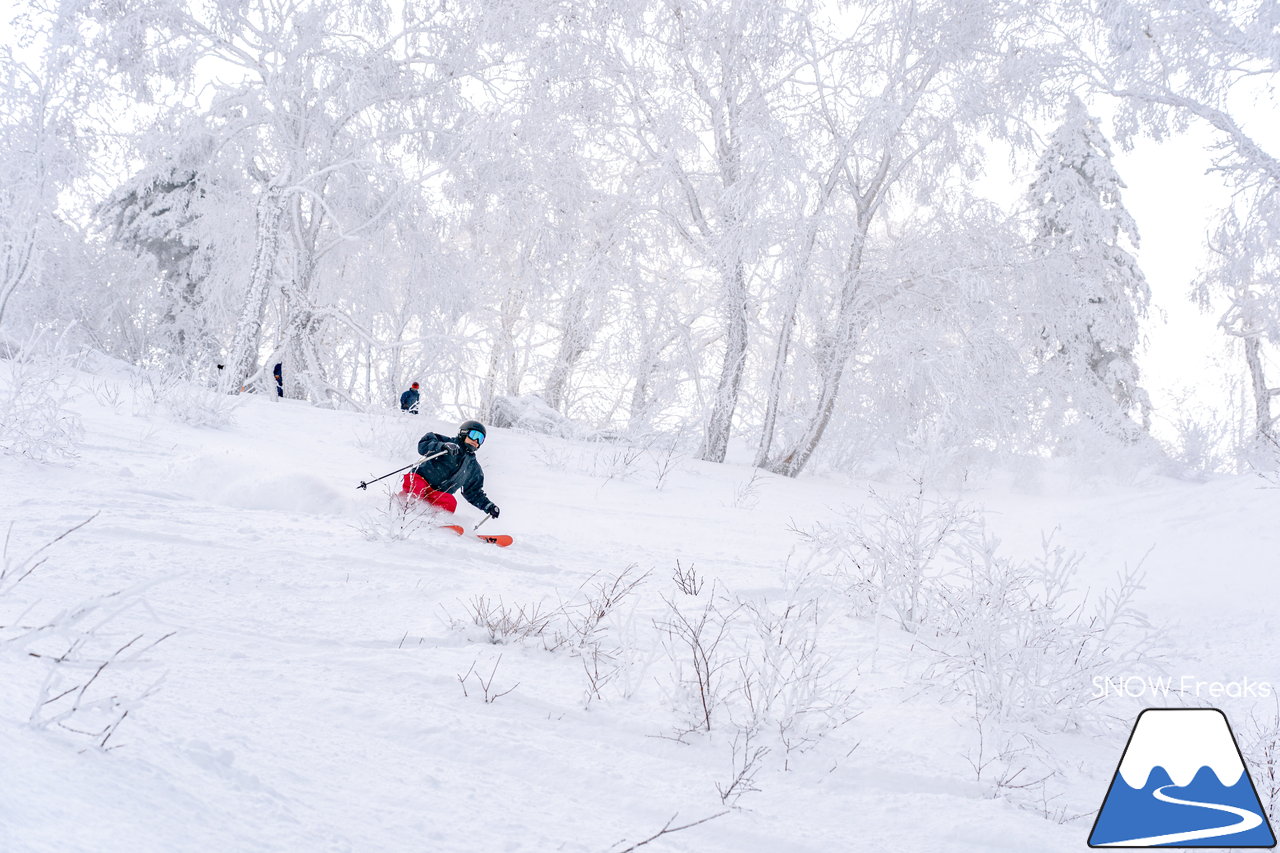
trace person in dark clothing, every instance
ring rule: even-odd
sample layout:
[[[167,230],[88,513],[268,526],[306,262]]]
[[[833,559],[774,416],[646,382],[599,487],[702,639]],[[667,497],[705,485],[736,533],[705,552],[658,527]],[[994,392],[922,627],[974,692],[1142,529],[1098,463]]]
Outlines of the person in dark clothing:
[[[273,374],[277,387],[277,397],[283,397],[282,363],[277,363],[273,369]]]
[[[463,497],[476,508],[494,518],[499,517],[499,508],[488,498],[483,489],[484,475],[475,453],[485,440],[487,430],[479,421],[469,420],[462,423],[456,436],[450,437],[429,431],[418,442],[418,452],[424,457],[435,457],[423,461],[403,477],[403,494],[410,495],[449,512],[456,511],[457,501],[452,493],[461,489]]]
[[[419,398],[419,383],[415,381],[411,385],[410,389],[404,392],[400,397],[400,410],[418,414]]]

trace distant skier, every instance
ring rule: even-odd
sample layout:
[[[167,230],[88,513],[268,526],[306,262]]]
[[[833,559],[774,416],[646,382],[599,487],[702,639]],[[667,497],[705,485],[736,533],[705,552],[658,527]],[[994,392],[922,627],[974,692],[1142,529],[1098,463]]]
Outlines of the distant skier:
[[[456,511],[457,501],[452,493],[460,489],[464,498],[478,509],[496,519],[499,515],[499,509],[487,496],[483,490],[484,475],[475,453],[485,440],[487,430],[479,421],[469,420],[462,423],[456,436],[449,437],[429,431],[418,442],[418,452],[425,457],[441,454],[420,464],[403,478],[403,494],[409,495],[450,512]]]
[[[414,414],[418,414],[419,399],[419,383],[415,381],[411,385],[410,389],[402,393],[400,397],[400,409]]]
[[[276,363],[273,369],[273,374],[276,384],[278,397],[283,397],[282,363]]]

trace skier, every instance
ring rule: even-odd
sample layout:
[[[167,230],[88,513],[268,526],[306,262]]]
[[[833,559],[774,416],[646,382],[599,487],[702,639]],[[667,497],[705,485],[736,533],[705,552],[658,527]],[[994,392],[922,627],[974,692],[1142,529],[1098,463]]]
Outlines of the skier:
[[[419,396],[419,383],[415,381],[411,385],[410,389],[402,393],[400,397],[400,410],[418,414]]]
[[[283,397],[284,395],[283,389],[282,368],[282,363],[276,363],[273,369],[273,374],[276,384],[278,397]]]
[[[440,454],[417,465],[414,470],[404,475],[402,495],[410,495],[452,513],[457,509],[457,500],[452,493],[460,489],[464,498],[475,507],[495,519],[499,517],[499,508],[488,498],[483,490],[484,474],[474,453],[485,441],[486,429],[479,421],[469,420],[462,423],[456,436],[450,437],[429,431],[418,442],[418,452],[425,457]]]

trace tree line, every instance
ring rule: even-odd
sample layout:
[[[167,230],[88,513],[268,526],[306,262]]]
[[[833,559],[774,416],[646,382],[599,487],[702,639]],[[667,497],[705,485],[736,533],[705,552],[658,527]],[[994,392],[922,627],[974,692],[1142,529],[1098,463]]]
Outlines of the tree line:
[[[1204,124],[1215,133],[1214,166],[1235,193],[1209,243],[1206,267],[1183,283],[1198,300],[1230,304],[1220,327],[1238,340],[1253,396],[1248,441],[1255,448],[1276,444],[1266,350],[1276,344],[1280,161],[1248,132],[1243,98],[1276,75],[1280,42],[1273,2],[886,0],[831,4],[793,0],[451,0],[384,2],[42,0],[26,4],[3,51],[0,135],[0,323],[10,331],[68,321],[92,344],[116,356],[240,390],[284,362],[288,395],[331,407],[386,407],[416,378],[427,409],[487,414],[500,397],[535,393],[560,413],[603,429],[696,436],[699,458],[721,462],[737,440],[761,468],[795,477],[817,457],[844,466],[884,451],[1043,453],[1099,444],[1147,444],[1151,408],[1136,358],[1151,290],[1134,256],[1139,237],[1096,108],[1115,113],[1110,136],[1122,145]],[[1009,209],[984,198],[979,179],[1006,169],[987,152],[996,146],[1036,164],[1020,203]]]

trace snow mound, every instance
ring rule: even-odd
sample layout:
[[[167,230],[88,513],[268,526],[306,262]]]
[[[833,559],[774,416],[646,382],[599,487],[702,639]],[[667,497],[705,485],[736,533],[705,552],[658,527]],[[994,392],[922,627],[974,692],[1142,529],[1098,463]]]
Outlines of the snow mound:
[[[209,496],[218,503],[237,508],[259,510],[277,510],[318,515],[338,515],[349,511],[349,500],[324,481],[314,476],[291,472],[260,478],[245,478],[220,485]]]
[[[352,508],[350,496],[338,491],[331,483],[298,467],[279,465],[262,466],[263,460],[257,460],[258,467],[247,466],[226,453],[208,453],[192,460],[191,465],[183,466],[181,474],[171,473],[171,482],[196,482],[195,491],[187,490],[194,498],[238,509],[282,511],[314,515],[336,515],[349,513]],[[198,480],[191,481],[191,472],[198,473]]]
[[[585,438],[588,431],[548,405],[542,398],[535,394],[500,397],[494,400],[490,422],[491,427],[512,428],[535,433],[570,438]]]

